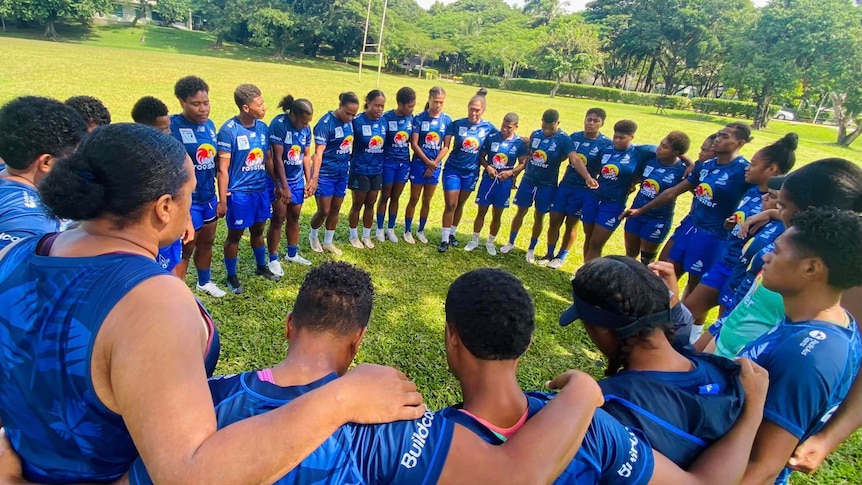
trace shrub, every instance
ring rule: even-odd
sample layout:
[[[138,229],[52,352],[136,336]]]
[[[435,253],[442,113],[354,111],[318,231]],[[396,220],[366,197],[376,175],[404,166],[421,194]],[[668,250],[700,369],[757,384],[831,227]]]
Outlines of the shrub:
[[[438,79],[439,77],[439,71],[436,69],[426,68],[422,70],[424,71],[425,79],[430,80]]]
[[[700,112],[708,114],[714,114],[739,118],[753,119],[756,113],[757,103],[745,101],[732,100],[713,98],[695,98],[691,100],[694,109]],[[780,109],[780,105],[770,105],[768,117],[771,118]]]
[[[469,73],[463,73],[462,76],[463,83],[483,87],[492,88],[496,88],[498,89],[503,87],[503,80],[501,77],[491,76]]]

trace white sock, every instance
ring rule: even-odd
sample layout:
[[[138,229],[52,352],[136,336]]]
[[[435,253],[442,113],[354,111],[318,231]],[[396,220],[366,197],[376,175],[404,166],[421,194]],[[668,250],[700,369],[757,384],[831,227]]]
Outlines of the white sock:
[[[325,244],[332,244],[334,238],[335,230],[325,230],[324,241]]]
[[[349,230],[349,235],[350,239],[357,239],[358,237],[358,228],[352,227],[350,227]]]
[[[450,234],[450,228],[448,227],[443,227],[441,230],[442,236],[442,240],[448,243],[448,239]]]
[[[454,236],[455,235],[457,234],[457,225],[454,225],[450,227],[450,231],[449,234]]]
[[[370,238],[371,232],[371,228],[367,228],[363,227],[363,238]]]
[[[494,244],[494,243],[496,236],[494,235],[489,235],[487,242],[487,244]]]
[[[318,239],[318,233],[319,229],[311,228],[309,232],[309,234],[310,238],[314,239]]]
[[[475,243],[479,243],[480,233],[474,232],[472,236],[472,241]]]

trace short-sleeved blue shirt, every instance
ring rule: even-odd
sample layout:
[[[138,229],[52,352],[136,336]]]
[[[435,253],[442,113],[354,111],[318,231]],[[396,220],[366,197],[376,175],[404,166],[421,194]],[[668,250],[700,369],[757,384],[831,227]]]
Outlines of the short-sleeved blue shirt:
[[[446,136],[452,136],[453,122],[449,115],[442,113],[437,117],[430,116],[427,111],[424,111],[413,118],[413,123],[412,132],[418,134],[419,141],[419,145],[425,155],[432,161],[436,158],[443,146],[443,142]],[[414,154],[413,162],[423,163],[415,154]]]
[[[529,146],[530,154],[525,171],[525,179],[535,186],[544,187],[556,187],[559,179],[559,169],[564,160],[568,160],[569,154],[575,151],[572,139],[560,129],[551,137],[545,137],[543,130],[534,130],[529,139]]]
[[[351,122],[342,122],[330,111],[323,116],[316,124],[313,131],[315,144],[319,146],[325,146],[318,175],[330,177],[341,177],[347,175],[354,139],[353,126]]]
[[[626,202],[631,188],[643,172],[646,161],[655,155],[655,145],[632,145],[623,151],[616,150],[611,145],[601,152],[601,167],[597,178],[599,185],[595,192],[596,197],[601,200],[609,202]]]
[[[653,200],[662,192],[676,185],[683,180],[686,168],[685,164],[679,161],[670,166],[662,164],[656,157],[651,157],[645,164],[641,177],[641,186],[632,204],[632,208],[640,208]],[[657,219],[672,219],[675,209],[675,201],[653,209],[639,216]]]
[[[228,192],[263,192],[266,188],[266,181],[268,177],[265,166],[266,154],[269,150],[269,133],[266,124],[256,119],[252,128],[244,127],[237,116],[229,120],[222,126],[217,135],[218,151],[230,153],[229,181]]]
[[[180,114],[170,116],[170,125],[171,135],[183,144],[188,155],[194,163],[196,180],[197,184],[192,196],[193,203],[200,204],[209,203],[216,195],[215,179],[216,173],[217,138],[215,124],[210,120],[200,124],[190,122]]]
[[[61,225],[59,221],[48,216],[46,212],[36,189],[30,186],[10,180],[0,178],[0,250],[22,238],[53,232],[60,230]]]
[[[275,117],[271,122],[269,130],[271,144],[279,144],[283,146],[282,156],[280,161],[284,166],[286,178],[289,184],[301,182],[304,176],[303,160],[312,141],[311,130],[308,126],[300,130],[294,126],[286,112]],[[273,160],[274,163],[280,162]]]
[[[594,177],[598,176],[600,169],[601,160],[600,153],[607,147],[612,145],[612,140],[603,134],[599,134],[597,138],[593,139],[587,138],[582,130],[571,134],[571,138],[576,152],[581,160],[586,166],[589,173]],[[569,165],[567,165],[561,184],[570,185],[587,189],[585,180]]]
[[[363,175],[378,175],[382,173],[382,169],[384,157],[384,149],[387,132],[386,124],[382,117],[376,120],[371,120],[365,113],[361,113],[353,119],[354,145],[350,165],[351,172]]]
[[[694,186],[694,198],[689,217],[690,222],[696,227],[726,238],[728,232],[724,227],[724,220],[733,214],[740,201],[752,185],[745,181],[745,171],[749,163],[745,158],[740,156],[727,164],[719,165],[716,158],[700,163],[686,180]]]
[[[479,165],[479,155],[485,140],[497,130],[492,123],[482,120],[475,124],[470,124],[465,117],[453,122],[452,131],[454,139],[453,147],[446,162],[446,168],[453,168],[463,172],[473,172],[478,173]]]
[[[396,114],[395,110],[390,110],[383,114],[382,118],[384,122],[386,130],[386,136],[384,152],[385,158],[385,163],[396,164],[409,163],[410,159],[410,140],[413,129],[413,121],[414,117],[411,115],[401,117]]]
[[[514,136],[507,140],[503,140],[499,132],[497,132],[487,138],[483,149],[487,156],[487,163],[492,166],[498,171],[511,170],[516,166],[519,158],[527,155],[527,146],[520,137]]]

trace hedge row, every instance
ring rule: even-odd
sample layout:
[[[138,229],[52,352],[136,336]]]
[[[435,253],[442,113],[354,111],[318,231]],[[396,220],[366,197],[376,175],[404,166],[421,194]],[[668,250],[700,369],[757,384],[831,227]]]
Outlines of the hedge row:
[[[656,106],[660,104],[667,109],[689,110],[693,109],[705,113],[734,117],[753,118],[756,110],[756,103],[741,101],[707,98],[691,98],[680,96],[666,96],[657,94],[628,91],[605,87],[570,83],[561,83],[557,95],[595,100],[645,106]],[[461,75],[463,83],[491,88],[505,89],[516,91],[543,94],[549,94],[556,84],[554,81],[516,78],[505,81],[501,77],[465,73]],[[773,105],[770,109],[770,117],[781,107]]]

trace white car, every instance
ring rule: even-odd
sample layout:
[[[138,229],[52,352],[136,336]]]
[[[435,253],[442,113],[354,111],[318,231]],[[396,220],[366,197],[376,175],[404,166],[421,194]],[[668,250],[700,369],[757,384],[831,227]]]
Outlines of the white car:
[[[778,120],[787,120],[791,121],[795,120],[795,113],[788,109],[782,107],[776,114],[774,118]]]

